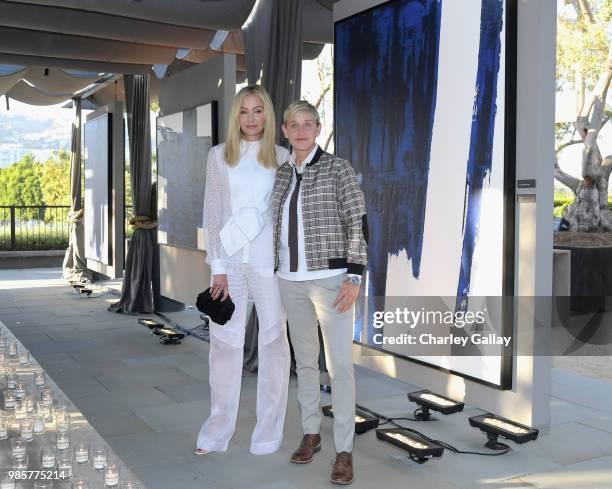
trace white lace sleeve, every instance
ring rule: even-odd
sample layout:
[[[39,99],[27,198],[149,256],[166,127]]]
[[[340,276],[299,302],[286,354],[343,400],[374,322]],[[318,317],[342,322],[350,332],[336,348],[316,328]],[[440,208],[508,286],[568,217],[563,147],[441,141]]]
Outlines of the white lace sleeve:
[[[224,209],[229,192],[225,169],[223,166],[223,162],[219,160],[218,148],[214,147],[209,152],[207,164],[203,216],[204,246],[207,254],[206,261],[210,266],[213,275],[226,273],[226,260],[227,256],[222,246],[219,234],[225,223]]]

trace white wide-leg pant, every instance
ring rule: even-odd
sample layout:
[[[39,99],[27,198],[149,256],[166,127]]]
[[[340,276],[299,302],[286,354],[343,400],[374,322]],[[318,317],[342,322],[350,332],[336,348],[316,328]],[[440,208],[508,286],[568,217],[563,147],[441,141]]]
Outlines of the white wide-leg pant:
[[[247,306],[249,292],[254,300],[259,320],[257,399],[256,409],[257,421],[251,440],[250,451],[254,454],[266,454],[276,452],[281,446],[287,403],[290,355],[283,310],[280,299],[277,279],[272,271],[257,270],[247,264],[232,265],[227,274],[229,293],[236,307],[233,317],[223,326],[210,322],[209,380],[211,391],[211,413],[200,429],[196,447],[208,451],[226,451],[235,430],[240,399]]]

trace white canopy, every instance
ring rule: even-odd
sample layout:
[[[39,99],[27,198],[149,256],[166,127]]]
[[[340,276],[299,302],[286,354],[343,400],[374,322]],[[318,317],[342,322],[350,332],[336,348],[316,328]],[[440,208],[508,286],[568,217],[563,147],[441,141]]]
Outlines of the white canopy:
[[[173,0],[150,0],[146,2],[119,0],[0,0],[0,65],[17,65],[18,71],[0,70],[0,94],[30,104],[43,105],[59,103],[89,88],[96,92],[95,103],[109,103],[119,94],[114,82],[124,74],[152,73],[152,65],[162,65],[156,72],[170,74],[227,52],[237,54],[238,81],[245,79],[246,65],[244,40],[241,28],[256,5],[256,0],[181,0],[179,9]],[[335,0],[303,0],[303,59],[314,59],[326,43],[333,42],[332,6]],[[217,49],[211,49],[211,42],[218,31],[229,31],[221,45],[213,44]],[[65,70],[78,70],[93,73],[90,77],[77,76]],[[152,75],[151,98],[155,99],[157,80]]]

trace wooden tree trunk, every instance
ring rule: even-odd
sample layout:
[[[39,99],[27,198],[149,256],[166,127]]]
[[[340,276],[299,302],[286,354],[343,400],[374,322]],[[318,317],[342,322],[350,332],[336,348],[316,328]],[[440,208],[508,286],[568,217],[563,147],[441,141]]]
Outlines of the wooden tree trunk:
[[[582,158],[582,177],[590,177],[594,183],[593,187],[589,187],[585,181],[572,176],[562,171],[556,160],[555,167],[555,178],[572,190],[576,197],[574,201],[566,210],[564,217],[570,224],[570,231],[612,231],[612,217],[608,205],[608,187],[610,175],[612,168],[612,155],[603,158],[597,143],[598,135],[608,120],[605,114],[605,109],[608,90],[612,79],[612,50],[609,51],[604,70],[593,91],[586,101],[582,96],[577,118],[574,124],[580,139],[576,141],[571,141],[558,149],[557,154],[566,147],[572,144],[582,143],[584,147]]]

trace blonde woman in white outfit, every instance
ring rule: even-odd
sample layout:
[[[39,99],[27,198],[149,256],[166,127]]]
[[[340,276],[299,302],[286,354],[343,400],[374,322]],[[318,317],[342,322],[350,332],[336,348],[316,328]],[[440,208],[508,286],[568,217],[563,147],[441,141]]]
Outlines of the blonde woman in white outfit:
[[[198,455],[226,450],[235,431],[241,387],[245,330],[248,296],[254,299],[259,321],[258,351],[257,422],[251,439],[250,450],[252,454],[267,454],[277,451],[281,444],[286,410],[290,355],[277,280],[274,273],[273,244],[273,225],[268,200],[274,184],[277,167],[290,158],[287,149],[275,145],[275,115],[270,97],[262,86],[244,87],[236,96],[230,111],[226,143],[211,148],[208,159],[204,211],[205,248],[212,273],[212,297],[225,299],[229,295],[237,307],[232,317],[224,326],[210,322],[209,380],[211,391],[211,413],[200,429],[195,450]]]

